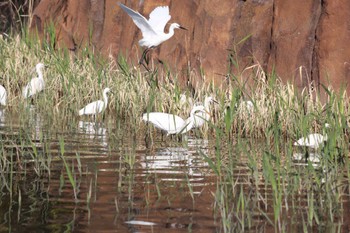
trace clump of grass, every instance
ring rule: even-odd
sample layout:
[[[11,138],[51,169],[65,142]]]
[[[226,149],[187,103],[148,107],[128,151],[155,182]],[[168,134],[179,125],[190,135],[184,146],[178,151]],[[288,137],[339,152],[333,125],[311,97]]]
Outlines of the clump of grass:
[[[32,99],[37,112],[43,115],[53,128],[64,129],[78,125],[77,111],[87,103],[100,98],[104,88],[109,87],[114,93],[108,106],[107,112],[119,127],[125,124],[134,135],[140,134],[142,113],[149,111],[169,112],[186,118],[192,108],[191,104],[180,105],[180,94],[185,93],[195,101],[203,101],[205,97],[211,95],[221,103],[215,106],[213,121],[208,123],[209,127],[201,129],[204,136],[215,138],[215,155],[201,153],[217,177],[217,190],[214,194],[216,209],[221,217],[224,232],[243,231],[253,226],[254,214],[258,213],[279,231],[285,231],[289,220],[282,217],[291,208],[294,212],[293,219],[302,216],[305,230],[320,222],[320,217],[334,221],[337,212],[333,206],[339,207],[339,201],[344,194],[333,177],[327,177],[331,182],[322,185],[322,173],[311,165],[299,169],[292,165],[293,143],[297,138],[316,132],[322,132],[324,124],[328,123],[332,126],[329,132],[329,142],[322,152],[325,158],[321,167],[327,171],[340,171],[344,168],[337,160],[339,154],[345,154],[345,164],[349,165],[347,159],[349,102],[345,92],[336,93],[327,86],[322,89],[327,95],[328,99],[324,104],[319,97],[306,89],[300,94],[291,83],[282,83],[275,74],[266,74],[258,65],[247,68],[252,71],[249,84],[242,82],[242,77],[229,74],[229,86],[225,89],[206,83],[197,86],[195,92],[189,87],[180,87],[177,83],[177,75],[166,73],[167,77],[172,75],[172,82],[167,78],[160,79],[162,74],[156,69],[147,73],[140,68],[131,66],[121,55],[116,61],[97,57],[88,49],[83,49],[80,55],[72,55],[67,50],[55,51],[53,42],[40,44],[18,36],[0,39],[0,50],[4,59],[0,59],[1,82],[8,91],[8,109],[20,115],[24,123],[30,114],[29,101],[22,98],[22,88],[35,74],[32,69],[38,61],[50,66],[45,71],[46,89]],[[23,145],[30,145],[32,158],[37,160],[35,167],[41,176],[40,169],[46,169],[50,175],[50,158],[42,158],[42,151],[47,145],[43,135],[29,135],[29,131],[24,133]],[[7,177],[0,171],[1,186],[12,192],[13,153],[10,160],[5,156],[1,156],[1,168],[11,175]],[[59,142],[62,160],[76,199],[78,190],[74,169],[66,159],[64,142],[62,138]],[[238,163],[242,162],[237,154],[248,156],[246,163],[251,173],[248,180],[239,181],[234,172]],[[301,210],[294,206],[301,193],[305,193],[307,204],[306,209]],[[132,168],[135,162],[135,153],[127,153],[123,160]],[[263,146],[257,150],[252,150],[251,146],[259,138]],[[240,103],[248,100],[253,102],[254,108],[249,110]],[[80,155],[76,153],[79,175],[82,176]],[[90,182],[87,203],[91,201],[92,183]],[[62,173],[60,186],[61,190],[66,182]],[[133,175],[131,175],[128,190],[131,194]],[[38,137],[40,148],[33,143]],[[0,149],[4,151],[4,142],[0,142]],[[163,195],[157,185],[158,197]],[[115,209],[119,212],[118,202]],[[347,165],[346,172],[350,173]]]
[[[251,85],[242,84],[240,76],[229,75],[230,83],[228,88],[223,89],[207,83],[198,86],[193,94],[192,90],[177,86],[176,75],[172,75],[172,82],[167,78],[160,80],[161,73],[156,69],[150,72],[143,71],[138,67],[132,67],[121,55],[117,61],[100,58],[95,58],[89,49],[83,49],[80,55],[76,56],[65,50],[58,52],[53,51],[51,45],[34,43],[17,36],[0,40],[0,46],[3,58],[0,63],[2,82],[8,91],[9,106],[16,111],[21,112],[28,101],[21,97],[22,88],[32,77],[36,75],[33,69],[36,63],[41,62],[49,66],[45,71],[44,78],[46,82],[46,87],[45,91],[34,97],[37,108],[46,113],[50,113],[53,123],[60,120],[74,118],[77,114],[77,110],[87,103],[100,98],[105,87],[109,87],[116,93],[112,97],[108,106],[108,111],[114,116],[121,119],[130,119],[134,126],[139,128],[141,123],[140,116],[147,111],[153,111],[170,112],[184,117],[188,116],[192,106],[188,105],[180,105],[179,97],[182,92],[187,93],[193,98],[194,102],[203,101],[206,96],[211,95],[220,101],[220,105],[215,106],[213,124],[218,128],[224,129],[225,133],[231,135],[257,138],[266,137],[265,132],[275,124],[274,115],[277,111],[282,132],[282,136],[294,138],[299,135],[300,125],[308,125],[302,132],[319,130],[326,118],[322,113],[328,109],[332,110],[333,115],[331,121],[337,120],[348,121],[343,117],[349,114],[347,95],[337,96],[332,90],[326,89],[329,96],[328,104],[322,104],[318,98],[311,95],[300,95],[291,83],[284,84],[275,76],[270,77],[257,65],[249,68],[252,72]],[[241,106],[241,102],[246,100],[253,101],[254,109],[249,111]],[[203,133],[207,134],[214,131],[205,129]],[[342,116],[333,114],[338,114],[337,109],[341,111]]]

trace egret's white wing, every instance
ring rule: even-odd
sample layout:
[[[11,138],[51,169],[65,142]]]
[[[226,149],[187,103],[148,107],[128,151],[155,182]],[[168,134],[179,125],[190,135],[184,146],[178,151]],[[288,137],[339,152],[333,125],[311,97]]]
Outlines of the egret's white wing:
[[[29,88],[29,84],[28,84],[23,88],[22,95],[23,93],[23,98],[27,98],[31,95],[30,92]]]
[[[156,33],[164,33],[164,30],[165,26],[167,23],[171,18],[170,14],[169,13],[169,7],[167,6],[158,6],[160,7],[156,7],[150,14],[148,22],[149,24],[153,29]]]
[[[185,121],[180,117],[176,115],[166,113],[156,112],[150,112],[152,113],[147,113],[143,114],[143,120],[147,122],[151,122],[156,127],[160,129],[168,132],[169,134],[176,133],[176,130],[183,127],[185,125]]]
[[[157,34],[144,16],[143,17],[140,13],[133,10],[127,7],[121,3],[118,3],[121,8],[131,17],[133,21],[136,25],[141,31],[144,38],[147,37],[151,37],[157,35]]]
[[[327,140],[327,137],[317,133],[313,134],[311,134],[306,137],[301,138],[293,144],[295,145],[293,146],[304,146],[314,148],[318,148],[323,142]]]
[[[23,92],[23,97],[25,98],[29,98],[31,96],[36,94],[37,93],[42,91],[45,87],[45,83],[42,79],[36,78],[34,78],[24,87]]]
[[[90,103],[83,108],[79,110],[79,115],[86,115],[97,114],[103,111],[104,107],[104,102],[101,100],[97,100],[99,101],[95,101],[91,103]]]
[[[0,86],[0,104],[5,106],[6,105],[7,93],[5,88],[1,85]]]

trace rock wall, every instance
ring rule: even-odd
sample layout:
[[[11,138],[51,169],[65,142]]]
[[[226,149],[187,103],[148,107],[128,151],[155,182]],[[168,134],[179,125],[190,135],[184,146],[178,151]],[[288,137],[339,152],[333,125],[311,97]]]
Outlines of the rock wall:
[[[350,0],[344,0],[236,0],[232,1],[208,0],[121,0],[122,3],[148,17],[149,13],[158,5],[166,5],[170,6],[171,22],[177,22],[187,28],[188,31],[177,30],[174,37],[162,44],[159,48],[152,52],[152,56],[158,58],[168,64],[185,79],[191,74],[195,79],[194,83],[205,80],[214,80],[218,83],[225,81],[225,74],[231,72],[239,74],[246,68],[259,63],[267,73],[273,70],[284,81],[293,81],[300,89],[312,83],[317,86],[330,83],[336,90],[347,84],[350,77],[350,50],[348,46],[350,39]],[[44,29],[50,22],[54,23],[57,36],[57,47],[67,46],[71,51],[77,51],[88,44],[107,56],[117,57],[119,53],[123,53],[131,62],[136,63],[142,52],[138,44],[141,34],[130,18],[117,4],[118,0],[42,0],[35,10],[30,30],[37,30],[43,38],[47,37]],[[230,57],[237,61],[236,65],[229,62]],[[205,76],[201,75],[200,69],[205,72]],[[158,59],[152,59],[156,64]],[[346,86],[349,92],[350,87]]]

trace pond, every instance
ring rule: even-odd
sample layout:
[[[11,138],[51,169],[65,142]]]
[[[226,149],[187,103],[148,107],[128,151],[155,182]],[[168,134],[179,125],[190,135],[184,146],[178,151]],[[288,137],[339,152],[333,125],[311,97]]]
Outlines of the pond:
[[[267,232],[277,232],[281,230],[289,232],[309,231],[322,232],[349,232],[349,184],[347,164],[336,169],[321,169],[316,165],[297,158],[297,153],[285,151],[285,158],[277,163],[276,158],[266,152],[266,142],[249,139],[235,139],[219,142],[215,136],[206,138],[198,132],[193,132],[181,140],[176,137],[161,137],[160,132],[152,130],[151,135],[145,130],[134,131],[124,122],[108,117],[94,121],[90,118],[60,119],[54,120],[31,105],[24,116],[10,109],[2,110],[0,116],[1,153],[0,232],[228,232],[232,231]],[[326,176],[314,175],[321,173]],[[315,177],[321,177],[318,181]]]

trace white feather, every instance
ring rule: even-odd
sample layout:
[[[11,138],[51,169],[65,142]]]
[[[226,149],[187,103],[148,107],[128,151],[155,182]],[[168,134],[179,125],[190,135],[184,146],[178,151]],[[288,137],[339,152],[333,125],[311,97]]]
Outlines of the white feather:
[[[141,30],[143,38],[139,42],[139,46],[144,46],[149,48],[158,46],[165,41],[171,38],[174,34],[174,29],[179,28],[185,29],[180,26],[180,25],[176,23],[172,23],[169,28],[169,33],[164,33],[165,26],[171,17],[169,13],[169,6],[160,6],[155,8],[150,14],[150,18],[148,20],[138,12],[131,9],[124,5],[119,2],[119,6],[130,16],[137,27]]]
[[[45,86],[45,82],[43,78],[43,74],[42,71],[44,67],[44,64],[40,63],[39,62],[36,66],[36,71],[38,75],[38,77],[31,79],[31,80],[23,89],[23,98],[28,98],[44,90]]]
[[[147,113],[143,114],[143,117],[142,117],[145,122],[149,122],[151,123],[157,128],[167,133],[167,135],[176,134],[180,133],[183,134],[187,132],[193,128],[195,115],[201,113],[199,112],[205,111],[205,107],[203,106],[195,106],[192,110],[190,116],[190,117],[185,120],[180,117],[176,115],[166,113],[156,112]]]
[[[7,98],[7,93],[5,88],[1,85],[0,86],[0,104],[4,106],[6,106]]]
[[[103,92],[103,102],[102,100],[98,100],[91,103],[90,103],[83,108],[79,110],[79,116],[84,115],[96,115],[100,113],[106,109],[108,102],[108,95],[107,95],[110,90],[109,88],[105,88]]]

